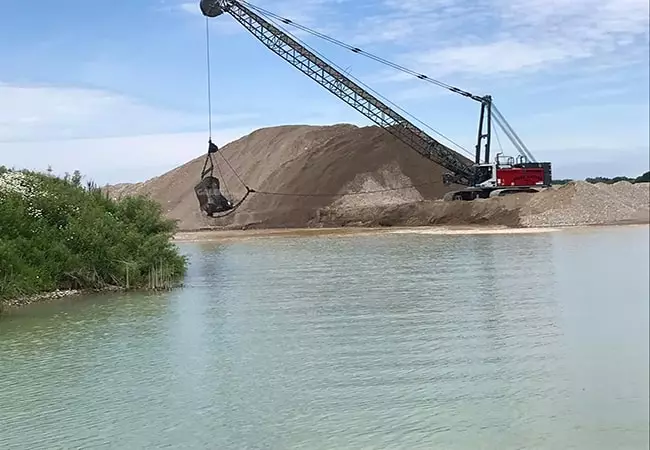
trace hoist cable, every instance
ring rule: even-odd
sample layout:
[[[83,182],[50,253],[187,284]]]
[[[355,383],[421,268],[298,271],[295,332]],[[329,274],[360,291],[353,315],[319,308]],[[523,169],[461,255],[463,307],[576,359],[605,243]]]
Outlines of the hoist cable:
[[[209,20],[206,16],[206,29],[205,33],[206,43],[207,94],[208,112],[208,124],[209,146],[215,145],[212,142],[212,104],[211,81],[211,64],[210,35]],[[234,213],[248,197],[253,192],[243,181],[239,175],[232,167],[225,157],[223,158],[235,175],[246,188],[246,194],[226,212],[218,215],[212,215],[211,218],[217,219],[222,218]],[[219,176],[223,184],[226,195],[230,197],[229,190],[224,177],[221,171],[219,164],[213,161],[212,154],[209,149],[202,173],[201,178],[206,174],[205,170],[209,158],[210,164],[210,176],[212,176],[215,164]],[[221,153],[218,149],[215,153]]]
[[[218,163],[215,164],[215,165],[218,177],[221,179],[221,183],[223,186],[223,190],[226,194],[226,198],[230,198],[230,193],[224,176]]]
[[[209,21],[206,16],[206,55],[207,77],[207,86],[208,108],[208,128],[209,140],[213,139],[212,138],[212,106],[211,83],[211,66],[210,43],[210,36]]]
[[[411,189],[443,183],[439,181],[432,181],[399,187],[357,192],[341,193],[296,193],[265,191],[260,191],[250,188],[240,175],[234,168],[228,159],[224,156],[222,151],[217,151],[238,180],[246,189],[245,195],[228,211],[212,218],[222,218],[234,213],[237,209],[251,194],[273,196],[300,197],[340,197],[366,195]],[[243,1],[240,2],[265,15],[270,16],[322,38],[338,44],[376,60],[404,71],[408,70],[383,59],[354,48],[320,33],[314,31]],[[208,116],[209,140],[212,143],[212,105],[211,82],[211,61],[209,20],[206,16],[206,55],[207,77]],[[468,153],[466,149],[415,117],[378,93],[354,77],[350,76],[354,80],[410,117],[459,148]],[[458,90],[452,86],[410,71],[418,77],[456,92]],[[213,162],[211,154],[208,154],[212,166],[216,166],[217,171],[222,180],[227,193],[228,189],[218,163]],[[302,42],[302,44],[333,66],[341,70],[338,66]],[[277,24],[278,28],[283,28]],[[207,163],[206,159],[204,170]]]
[[[514,139],[513,144],[516,142],[519,146],[520,150],[527,159],[532,162],[536,161],[534,157],[528,149],[524,142],[521,139],[496,106],[492,104],[494,114],[495,112],[495,117],[501,121],[503,125],[510,131]]]
[[[452,92],[471,98],[477,101],[482,101],[481,97],[451,85],[395,63],[351,45],[332,37],[295,22],[290,19],[283,17],[265,9],[247,2],[243,0],[239,0],[239,3],[243,4],[265,16],[274,18],[286,24],[299,29],[319,38],[371,59],[400,71],[411,75],[415,77],[451,91]]]
[[[473,157],[473,153],[468,150],[461,145],[451,139],[416,117],[370,87],[354,76],[348,73],[348,77],[376,96],[380,98],[404,114],[447,141],[460,150]],[[292,37],[303,46],[318,56],[324,61],[337,70],[342,73],[346,71],[313,48],[295,37]],[[279,29],[285,33],[289,34],[285,29],[271,18],[266,18],[275,25]]]
[[[252,4],[244,0],[239,0],[240,3],[254,10],[271,21],[272,18],[333,44],[397,70],[433,84],[448,90],[452,92],[472,99],[484,104],[487,100],[481,96],[476,95],[429,76],[400,65],[342,41],[298,23],[260,7]],[[503,126],[509,128],[509,131],[505,134],[520,151],[525,156],[531,161],[537,161],[527,147],[505,118],[493,103],[495,116],[500,116]],[[407,113],[412,118],[466,152],[472,154],[464,148],[411,115]],[[401,111],[405,111],[398,107]]]
[[[500,149],[502,154],[504,151],[504,150],[501,143],[498,132],[497,133],[497,128],[494,123],[492,126],[492,132],[493,132],[495,136]],[[489,162],[488,160],[487,162]]]
[[[241,177],[228,160],[223,154],[220,150],[220,155],[223,160],[224,160],[231,170],[235,175],[242,185],[248,189],[248,185],[245,183]]]

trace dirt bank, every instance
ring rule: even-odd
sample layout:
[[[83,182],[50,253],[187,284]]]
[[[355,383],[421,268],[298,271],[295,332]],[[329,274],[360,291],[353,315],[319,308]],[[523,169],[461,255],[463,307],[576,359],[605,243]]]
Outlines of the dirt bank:
[[[446,235],[474,235],[497,234],[529,234],[546,233],[560,231],[560,229],[547,227],[541,228],[516,228],[500,226],[419,226],[415,227],[369,227],[313,228],[239,230],[209,230],[189,232],[178,232],[174,238],[174,242],[183,243],[223,242],[274,238],[335,237],[366,236],[374,236],[392,234]]]
[[[611,185],[576,182],[536,194],[526,194],[469,202],[444,202],[440,200],[445,193],[461,186],[445,186],[442,182],[443,168],[424,158],[378,127],[359,127],[344,124],[331,126],[284,126],[261,129],[223,147],[220,151],[247,185],[259,192],[250,196],[236,212],[226,218],[210,219],[201,214],[193,189],[198,180],[204,159],[201,149],[197,158],[165,174],[142,183],[110,186],[110,196],[145,194],[160,202],[169,217],[177,220],[181,231],[194,231],[206,229],[251,229],[323,227],[350,227],[449,225],[481,225],[519,227],[543,227],[650,222],[650,185],[621,182]],[[221,158],[216,157],[222,171],[216,175],[224,181],[222,188],[235,202],[245,194],[245,186]]]
[[[551,189],[532,196],[528,202],[520,209],[521,225],[529,227],[553,226],[601,225],[632,223],[650,223],[650,183],[644,183],[632,184],[626,181],[619,182],[611,185],[603,184],[592,184],[582,181],[576,181],[556,189]]]
[[[516,227],[520,225],[519,209],[527,200],[523,194],[521,196],[484,200],[478,200],[471,202],[447,202],[440,200],[427,200],[385,205],[369,205],[355,206],[334,204],[319,211],[318,223],[324,226],[412,226],[435,225],[498,225]]]

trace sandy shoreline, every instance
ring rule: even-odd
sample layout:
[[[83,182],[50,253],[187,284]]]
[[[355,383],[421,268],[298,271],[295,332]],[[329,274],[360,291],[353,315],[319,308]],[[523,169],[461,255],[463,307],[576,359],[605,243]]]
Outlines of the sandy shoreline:
[[[174,237],[175,242],[199,242],[248,239],[259,238],[286,237],[335,236],[350,236],[390,234],[429,234],[446,235],[495,234],[524,234],[545,233],[559,231],[559,228],[514,228],[499,226],[422,226],[418,227],[400,227],[372,228],[352,227],[330,228],[293,228],[271,229],[239,230],[207,230],[178,232]]]
[[[242,230],[222,229],[190,231],[181,231],[174,236],[173,241],[181,243],[242,240],[281,237],[290,237],[335,236],[333,237],[403,234],[438,235],[490,235],[537,234],[576,230],[583,230],[596,228],[649,227],[649,223],[621,223],[619,224],[612,224],[530,228],[522,227],[490,226],[428,226],[406,227],[344,227],[322,228],[282,228]]]
[[[173,240],[177,242],[203,242],[215,240],[237,240],[259,238],[284,237],[334,236],[365,235],[386,233],[391,229],[351,227],[342,228],[279,228],[242,230],[224,229],[189,231],[180,231],[174,236]]]

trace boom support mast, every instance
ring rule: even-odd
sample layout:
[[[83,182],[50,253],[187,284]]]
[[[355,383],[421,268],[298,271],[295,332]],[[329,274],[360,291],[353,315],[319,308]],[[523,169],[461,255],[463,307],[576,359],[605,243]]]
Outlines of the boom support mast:
[[[471,165],[464,157],[439,142],[348,78],[301,44],[266,20],[236,0],[201,0],[200,7],[203,14],[207,17],[216,17],[227,12],[268,48],[325,88],[423,156],[435,162],[451,172],[453,176],[446,181],[464,185],[472,185],[474,171]],[[482,131],[479,129],[479,142],[477,148],[477,159],[480,155],[480,144]],[[488,124],[491,113],[488,105]],[[489,139],[485,148],[489,148]],[[485,105],[482,101],[482,112]]]

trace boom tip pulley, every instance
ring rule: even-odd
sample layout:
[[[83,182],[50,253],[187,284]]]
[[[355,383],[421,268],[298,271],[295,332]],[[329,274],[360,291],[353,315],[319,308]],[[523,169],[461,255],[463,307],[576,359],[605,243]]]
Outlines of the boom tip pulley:
[[[225,13],[227,9],[227,3],[223,0],[200,0],[200,9],[203,15],[209,18],[217,17]]]

